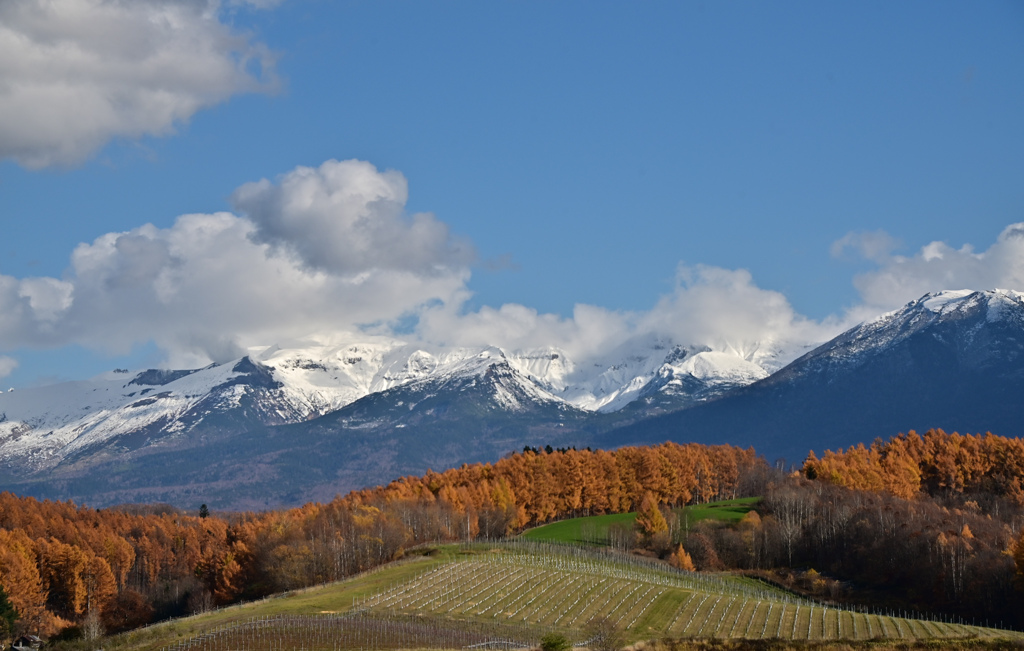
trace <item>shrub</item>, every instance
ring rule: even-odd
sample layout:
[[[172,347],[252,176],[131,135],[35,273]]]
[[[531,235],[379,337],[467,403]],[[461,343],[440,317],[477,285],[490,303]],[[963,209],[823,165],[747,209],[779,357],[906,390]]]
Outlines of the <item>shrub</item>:
[[[568,639],[564,635],[553,632],[545,635],[541,640],[541,647],[542,651],[569,651],[572,647]]]

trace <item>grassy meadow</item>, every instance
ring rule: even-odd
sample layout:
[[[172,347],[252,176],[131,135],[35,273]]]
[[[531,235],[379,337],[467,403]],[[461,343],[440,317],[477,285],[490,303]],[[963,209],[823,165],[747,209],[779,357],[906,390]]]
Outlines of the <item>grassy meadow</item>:
[[[602,546],[610,545],[611,540],[610,530],[616,526],[632,529],[636,516],[635,512],[581,517],[554,522],[527,530],[521,536],[524,540]],[[674,510],[683,526],[691,526],[702,520],[708,519],[729,522],[738,522],[749,512],[755,508],[761,498],[751,497],[705,503],[679,508]]]

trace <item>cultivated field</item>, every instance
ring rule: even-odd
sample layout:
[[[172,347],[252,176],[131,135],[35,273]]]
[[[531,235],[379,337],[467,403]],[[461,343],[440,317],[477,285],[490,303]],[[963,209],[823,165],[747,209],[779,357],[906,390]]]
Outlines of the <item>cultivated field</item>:
[[[753,581],[677,572],[663,566],[580,550],[565,554],[550,546],[529,548],[510,546],[500,547],[470,559],[452,561],[359,602],[359,611],[526,623],[537,628],[562,630],[582,643],[589,622],[599,619],[611,620],[631,640],[668,636],[679,637],[809,640],[932,639],[985,637],[1004,634],[995,630],[955,623],[910,619],[884,614],[841,610],[800,599],[788,593]]]
[[[595,621],[616,627],[622,634],[622,643],[658,638],[735,640],[838,641],[947,642],[977,640],[1024,640],[1020,634],[951,622],[917,620],[888,614],[842,610],[810,602],[777,588],[746,578],[683,573],[654,562],[590,549],[518,542],[452,549],[432,558],[415,560],[345,582],[243,607],[207,614],[190,624],[191,634],[182,635],[182,621],[171,640],[155,626],[146,645],[111,645],[115,647],[172,651],[284,651],[288,649],[322,651],[464,648],[519,648],[538,645],[543,634],[559,631],[580,647],[592,642]]]

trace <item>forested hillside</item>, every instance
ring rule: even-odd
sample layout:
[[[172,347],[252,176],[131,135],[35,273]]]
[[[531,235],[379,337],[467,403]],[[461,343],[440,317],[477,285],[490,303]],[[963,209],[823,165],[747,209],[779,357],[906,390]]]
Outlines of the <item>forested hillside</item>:
[[[966,435],[933,430],[922,435],[912,432],[866,446],[809,456],[800,475],[774,481],[768,487],[758,515],[735,528],[701,525],[684,542],[698,569],[735,568],[770,572],[777,578],[793,579],[793,584],[826,598],[880,605],[901,610],[945,613],[974,620],[1023,625],[1020,577],[1024,576],[1024,544],[1019,537],[1024,520],[1024,445],[1021,440],[989,435]]]
[[[728,446],[666,445],[645,448],[624,448],[613,452],[578,450],[524,451],[491,464],[479,464],[397,480],[387,486],[350,493],[325,504],[314,503],[287,511],[200,517],[161,507],[99,509],[0,494],[0,580],[21,615],[20,627],[50,635],[73,624],[121,630],[163,618],[285,590],[339,579],[401,556],[407,547],[425,542],[502,536],[525,526],[575,514],[630,511],[650,492],[663,504],[681,504],[737,495],[746,479],[766,470],[753,451]]]
[[[128,629],[156,620],[344,578],[403,556],[410,547],[423,543],[502,537],[553,519],[639,510],[636,528],[616,532],[616,546],[699,570],[737,570],[754,573],[826,600],[956,616],[984,622],[1022,625],[1018,577],[1024,569],[1022,475],[1024,448],[1017,439],[929,432],[808,458],[802,473],[787,474],[769,466],[751,450],[734,447],[667,444],[610,451],[527,449],[490,464],[475,464],[413,477],[290,510],[239,514],[187,514],[165,505],[100,509],[0,494],[0,583],[20,615],[16,628],[51,635],[67,629],[87,635]],[[741,496],[763,496],[758,506],[739,522],[702,521],[692,525],[672,508]]]

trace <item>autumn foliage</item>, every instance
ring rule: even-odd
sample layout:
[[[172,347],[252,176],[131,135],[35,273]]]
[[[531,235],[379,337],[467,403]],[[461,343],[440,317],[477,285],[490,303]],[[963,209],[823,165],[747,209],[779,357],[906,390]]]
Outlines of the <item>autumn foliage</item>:
[[[670,564],[677,568],[685,571],[694,572],[696,569],[693,563],[691,556],[687,553],[682,544],[678,544],[675,550],[670,557]]]
[[[522,528],[566,516],[623,512],[639,508],[646,498],[654,508],[735,496],[744,478],[763,465],[750,448],[668,444],[650,447],[627,447],[613,452],[581,450],[531,451],[511,455],[492,464],[475,464],[395,481],[386,486],[354,492],[325,504],[313,503],[288,511],[201,517],[186,515],[170,507],[92,509],[67,502],[49,502],[0,493],[0,582],[20,616],[18,627],[27,632],[47,634],[98,619],[107,631],[125,630],[158,619],[295,588],[339,579],[397,558],[409,546],[425,542],[504,536]]]
[[[159,619],[346,577],[402,556],[408,547],[427,542],[499,537],[557,518],[637,510],[640,538],[672,564],[683,569],[773,571],[789,567],[818,568],[823,574],[810,583],[830,592],[846,580],[882,595],[894,609],[912,604],[972,618],[986,612],[1023,624],[1017,605],[1024,590],[1024,543],[1019,534],[1024,515],[1020,481],[1024,473],[1024,449],[1018,440],[991,436],[964,436],[936,430],[807,458],[801,477],[773,471],[748,448],[668,444],[607,451],[530,449],[489,464],[473,464],[414,477],[291,510],[199,517],[161,506],[97,509],[0,493],[0,583],[17,612],[19,631],[48,635],[72,626],[88,629],[97,621],[109,632],[129,629]],[[743,495],[764,495],[762,504],[736,525],[702,523],[685,527],[670,508]]]
[[[997,436],[991,434],[975,435],[948,434],[939,428],[920,435],[914,431],[896,436],[884,442],[880,438],[866,448],[863,444],[835,452],[827,451],[820,460],[812,452],[802,467],[805,476],[849,488],[879,492],[884,491],[909,500],[921,493],[932,495],[944,494],[985,493],[1007,497],[1019,506],[1024,506],[1024,443],[1020,439]]]
[[[636,526],[643,535],[649,537],[661,533],[667,532],[669,528],[666,519],[659,509],[658,504],[652,494],[648,491],[645,495],[637,512],[635,521]]]

